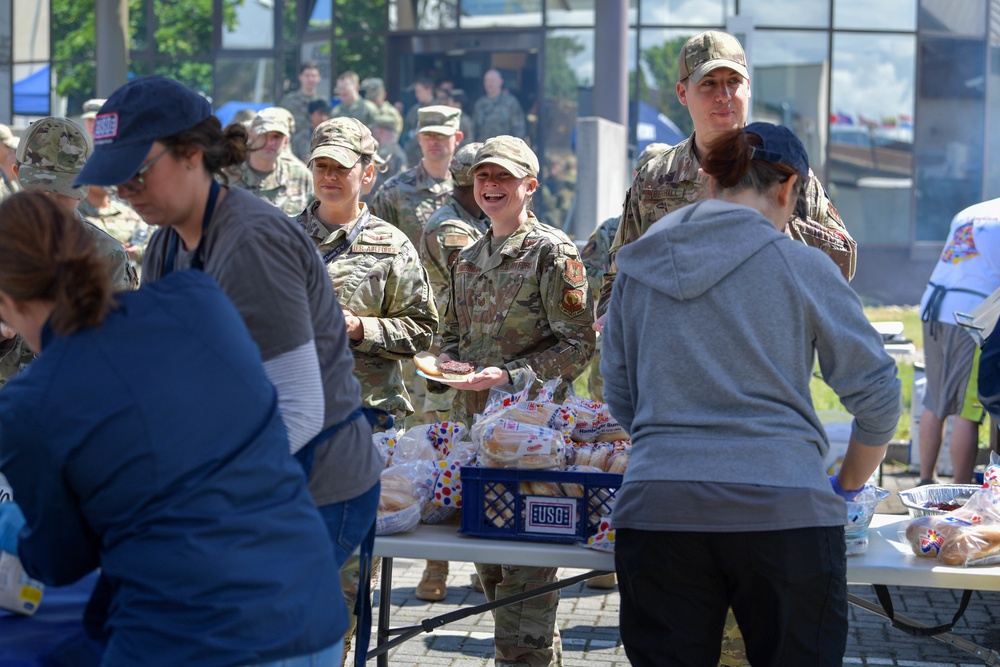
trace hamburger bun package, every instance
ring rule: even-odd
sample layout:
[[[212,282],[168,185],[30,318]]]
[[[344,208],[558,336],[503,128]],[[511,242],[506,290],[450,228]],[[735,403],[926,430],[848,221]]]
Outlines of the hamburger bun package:
[[[376,521],[376,535],[388,535],[412,529],[419,523],[422,511],[432,496],[435,473],[435,465],[429,461],[417,460],[391,466],[383,470],[380,477],[381,489]]]

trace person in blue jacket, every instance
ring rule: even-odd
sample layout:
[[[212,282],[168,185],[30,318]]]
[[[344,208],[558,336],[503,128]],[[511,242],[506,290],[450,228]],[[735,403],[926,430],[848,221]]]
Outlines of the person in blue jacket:
[[[181,270],[133,292],[112,296],[108,272],[89,235],[42,194],[21,192],[0,204],[0,319],[20,333],[39,357],[0,392],[0,468],[11,484],[16,502],[0,504],[0,548],[18,554],[28,575],[54,586],[69,584],[100,567],[101,575],[83,621],[89,635],[103,650],[102,666],[339,665],[347,619],[333,546],[298,462],[292,457],[275,390],[266,376],[259,351],[235,307],[207,272]]]

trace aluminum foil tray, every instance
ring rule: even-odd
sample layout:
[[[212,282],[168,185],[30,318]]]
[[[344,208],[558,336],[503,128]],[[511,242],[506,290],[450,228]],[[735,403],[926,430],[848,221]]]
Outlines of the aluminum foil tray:
[[[907,507],[910,518],[934,515],[946,514],[945,510],[927,508],[926,503],[935,503],[957,501],[963,505],[974,493],[983,487],[979,485],[943,484],[921,486],[898,492],[899,497],[903,505]]]

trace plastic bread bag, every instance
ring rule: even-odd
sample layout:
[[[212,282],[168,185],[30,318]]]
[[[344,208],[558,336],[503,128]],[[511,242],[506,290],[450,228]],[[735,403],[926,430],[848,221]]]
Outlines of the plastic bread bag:
[[[460,422],[450,421],[419,425],[411,428],[398,438],[394,450],[394,461],[403,462],[418,460],[425,460],[433,462],[443,461],[448,455],[453,445],[459,441],[467,431],[466,426]]]
[[[26,574],[19,558],[5,551],[0,551],[0,609],[14,612],[22,615],[31,616],[37,611],[43,597],[45,586],[40,582],[31,578]]]
[[[986,466],[983,477],[983,487],[993,487],[1000,486],[1000,456],[994,451],[990,451],[990,463]]]
[[[419,523],[424,506],[429,503],[432,496],[435,473],[435,466],[431,461],[418,460],[395,465],[384,470],[380,476],[381,488],[376,523],[376,535],[388,535],[412,529]]]
[[[562,469],[565,464],[565,447],[562,434],[550,428],[525,424],[511,420],[500,419],[478,431],[479,441],[475,439],[476,433],[474,429],[473,441],[478,448],[478,460],[480,466],[495,468],[547,469]]]
[[[373,433],[372,438],[375,446],[383,460],[383,468],[387,468],[392,465],[393,458],[398,438],[398,433],[395,428],[391,428],[384,432]]]
[[[431,501],[422,514],[422,520],[426,523],[430,524],[443,522],[459,511],[462,506],[461,466],[470,465],[475,461],[477,453],[475,446],[470,440],[456,443],[446,459],[437,463],[437,472]]]
[[[610,516],[601,517],[601,519],[597,526],[597,531],[587,539],[586,543],[581,544],[586,547],[595,550],[613,553],[615,550],[615,530],[612,525]]]
[[[914,554],[921,557],[935,558],[943,564],[954,566],[969,566],[994,564],[1000,562],[1000,486],[989,486],[973,494],[964,506],[950,512],[920,517],[911,520],[900,529],[901,537],[909,543]]]
[[[571,436],[573,440],[581,442],[614,441],[628,439],[629,435],[611,415],[606,404],[595,401],[578,396],[570,396],[563,405],[574,409],[577,414],[577,421]]]

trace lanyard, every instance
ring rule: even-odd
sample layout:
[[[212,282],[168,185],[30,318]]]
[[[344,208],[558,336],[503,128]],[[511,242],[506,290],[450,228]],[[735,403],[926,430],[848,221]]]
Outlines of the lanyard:
[[[208,226],[213,214],[220,189],[218,182],[213,179],[211,183],[209,195],[202,221],[202,237],[196,250],[195,255],[192,259],[191,268],[201,270],[204,266],[204,261],[201,255]],[[179,235],[175,229],[171,229],[171,237],[168,252],[161,277],[166,276],[174,270],[179,241]]]
[[[339,244],[327,253],[323,255],[324,264],[328,264],[346,251],[354,242],[360,234],[367,222],[370,216],[368,207],[366,206],[359,221],[349,235]]]

